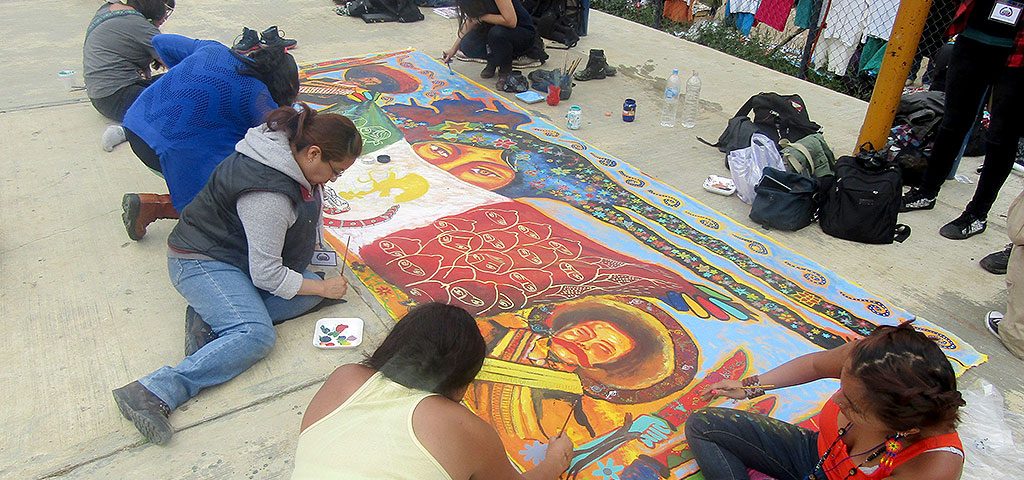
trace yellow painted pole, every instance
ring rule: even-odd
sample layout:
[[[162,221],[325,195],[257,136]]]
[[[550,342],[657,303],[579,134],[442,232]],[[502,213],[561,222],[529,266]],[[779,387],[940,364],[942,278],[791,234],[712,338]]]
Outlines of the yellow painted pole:
[[[860,146],[869,143],[876,149],[881,149],[885,146],[918,45],[931,4],[933,0],[901,0],[890,39],[887,45],[884,57],[859,136],[854,154],[859,150]]]

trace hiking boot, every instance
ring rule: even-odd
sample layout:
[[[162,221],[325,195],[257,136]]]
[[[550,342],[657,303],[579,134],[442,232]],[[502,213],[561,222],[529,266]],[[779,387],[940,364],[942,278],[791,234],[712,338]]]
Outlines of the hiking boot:
[[[989,311],[986,315],[985,320],[985,324],[988,330],[994,335],[998,338],[1000,337],[998,331],[1000,322],[1004,319],[1004,314],[1000,312],[996,311]]]
[[[926,194],[917,188],[913,188],[902,196],[899,212],[903,213],[918,210],[929,210],[934,208],[936,201],[936,196]]]
[[[497,68],[496,66],[488,64],[480,73],[481,78],[488,79],[492,78],[495,76]]]
[[[591,49],[589,55],[588,62],[584,70],[574,74],[574,78],[579,81],[587,81],[595,79],[605,79],[609,68],[613,76],[615,73],[615,69],[608,66],[606,58],[603,50],[595,49]]]
[[[150,442],[160,445],[166,444],[173,434],[173,429],[168,420],[170,409],[161,399],[147,389],[140,382],[136,381],[112,391],[116,403],[122,415],[131,422]]]
[[[149,224],[158,219],[179,219],[178,213],[174,208],[169,195],[163,194],[140,194],[130,193],[124,195],[122,201],[122,219],[128,235],[133,240],[140,241],[146,233],[146,229]]]
[[[943,237],[956,240],[966,239],[970,237],[984,232],[987,226],[987,222],[985,218],[980,217],[970,212],[963,212],[961,216],[942,227],[939,232]]]
[[[1007,270],[1008,262],[1013,247],[1013,243],[1008,243],[1003,250],[989,254],[979,261],[980,266],[985,270],[991,273],[999,275],[1006,274]]]
[[[261,38],[260,43],[265,47],[280,47],[288,50],[296,47],[297,41],[293,39],[288,39],[283,37],[282,33],[277,26],[271,26],[260,34]]]
[[[245,54],[257,50],[262,47],[258,32],[243,26],[243,31],[232,47],[233,50],[241,54]]]
[[[192,307],[188,306],[186,310],[185,319],[185,328],[186,332],[184,352],[186,357],[190,356],[211,341],[219,337],[212,330],[212,329]]]

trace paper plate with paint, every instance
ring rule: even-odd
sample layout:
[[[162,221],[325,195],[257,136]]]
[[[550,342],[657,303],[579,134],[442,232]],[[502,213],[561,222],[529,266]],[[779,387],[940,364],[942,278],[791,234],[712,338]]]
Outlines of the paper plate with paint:
[[[319,348],[328,349],[356,347],[361,344],[363,337],[363,320],[359,318],[324,318],[317,321],[313,337],[313,345]]]

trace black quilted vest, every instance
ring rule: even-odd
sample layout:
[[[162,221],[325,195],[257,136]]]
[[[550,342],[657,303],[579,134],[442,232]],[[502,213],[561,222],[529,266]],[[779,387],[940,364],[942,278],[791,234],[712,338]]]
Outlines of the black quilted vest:
[[[181,213],[179,221],[168,238],[168,246],[178,251],[203,254],[219,261],[233,265],[248,274],[248,241],[241,221],[236,210],[237,199],[244,193],[256,191],[275,192],[285,194],[297,208],[297,221],[287,230],[282,251],[283,265],[293,270],[303,272],[309,264],[316,243],[321,206],[320,195],[315,194],[308,200],[303,199],[302,186],[285,174],[235,151],[221,163],[211,175],[206,185]]]

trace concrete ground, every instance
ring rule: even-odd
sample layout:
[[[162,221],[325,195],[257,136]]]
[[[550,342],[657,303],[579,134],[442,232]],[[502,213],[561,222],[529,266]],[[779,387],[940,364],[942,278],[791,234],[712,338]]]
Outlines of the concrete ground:
[[[107,121],[94,111],[81,92],[64,92],[55,72],[68,67],[81,71],[81,47],[85,28],[100,0],[6,0],[0,22],[6,42],[0,45],[0,131],[5,132],[0,152],[4,171],[0,196],[0,478],[275,478],[288,476],[301,413],[323,379],[337,365],[359,359],[385,332],[391,320],[377,318],[357,294],[349,294],[348,303],[281,325],[277,346],[269,357],[229,384],[206,391],[171,416],[177,433],[168,447],[149,445],[117,411],[109,391],[182,357],[184,302],[167,281],[164,244],[173,222],[156,222],[143,242],[128,241],[120,221],[120,198],[125,191],[166,191],[161,179],[147,172],[126,145],[105,154],[98,143]],[[851,151],[867,104],[600,12],[591,12],[590,33],[574,51],[582,55],[590,48],[604,48],[619,76],[577,85],[572,101],[585,111],[581,139],[637,166],[742,223],[751,224],[744,203],[704,192],[700,184],[707,174],[726,174],[720,153],[695,141],[694,134],[716,139],[730,114],[749,96],[760,91],[800,93],[807,102],[812,119],[824,126],[826,138],[839,151]],[[990,356],[990,361],[961,378],[965,386],[983,376],[1002,390],[1012,411],[1024,412],[1022,362],[1008,354],[980,323],[985,312],[1005,305],[1005,281],[978,268],[977,259],[1005,245],[1005,208],[1023,186],[1021,177],[1011,175],[990,218],[989,232],[966,241],[949,241],[936,234],[940,226],[958,215],[975,186],[950,181],[935,209],[902,217],[915,231],[906,243],[887,246],[862,245],[833,239],[814,226],[795,233],[771,233],[778,241],[911,311],[942,325]],[[163,30],[230,43],[243,25],[259,29],[275,23],[300,44],[293,54],[304,63],[409,46],[437,55],[451,43],[457,24],[425,10],[426,21],[414,24],[369,24],[335,15],[329,0],[252,1],[230,0],[183,0]],[[704,82],[702,114],[695,130],[658,128],[656,108],[665,78],[672,67],[700,70]],[[357,351],[320,351],[310,345],[309,331],[317,316],[358,316],[367,319],[368,341]],[[625,125],[617,116],[626,96],[638,100],[637,122]],[[533,106],[534,114],[560,120],[568,106]],[[453,68],[475,80],[480,65],[454,63]],[[976,182],[977,158],[963,162],[960,172]],[[553,63],[561,64],[562,51],[551,49]]]

